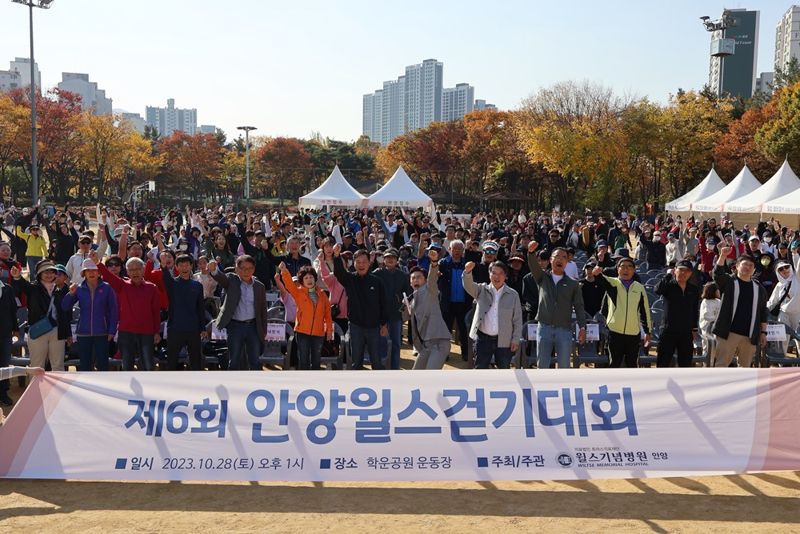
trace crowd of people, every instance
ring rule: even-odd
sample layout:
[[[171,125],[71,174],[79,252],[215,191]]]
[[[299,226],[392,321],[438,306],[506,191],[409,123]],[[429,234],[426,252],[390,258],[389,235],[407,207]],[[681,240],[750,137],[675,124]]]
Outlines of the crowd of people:
[[[0,245],[0,367],[7,366],[15,346],[24,345],[32,366],[64,371],[65,354],[77,353],[80,371],[107,370],[111,359],[120,360],[122,370],[182,367],[181,351],[187,352],[189,369],[204,369],[203,345],[215,330],[227,332],[226,369],[263,369],[260,361],[271,305],[293,329],[297,369],[317,370],[327,346],[346,334],[353,368],[362,369],[367,354],[372,369],[400,369],[404,324],[415,359],[413,369],[441,369],[456,343],[463,361],[474,361],[474,368],[509,368],[525,335],[523,324],[536,320],[535,353],[537,368],[570,368],[574,344],[586,343],[586,322],[599,318],[607,328],[610,367],[636,367],[643,348],[657,335],[657,366],[692,366],[695,342],[701,338],[714,366],[751,365],[758,346],[764,345],[768,321],[780,321],[794,331],[800,321],[800,282],[797,277],[800,233],[773,220],[739,228],[727,220],[617,214],[492,211],[460,216],[395,208],[376,210],[338,208],[325,211],[237,210],[227,207],[120,208],[6,208]],[[651,306],[657,297],[663,301],[663,320],[653,325]],[[0,402],[10,404],[7,381],[0,383]],[[166,365],[156,362],[159,350],[165,354]]]

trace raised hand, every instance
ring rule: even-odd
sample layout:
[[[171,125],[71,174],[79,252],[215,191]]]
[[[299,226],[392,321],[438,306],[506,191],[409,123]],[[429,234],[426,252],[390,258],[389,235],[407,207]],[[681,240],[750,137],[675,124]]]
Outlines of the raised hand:
[[[465,265],[464,272],[467,273],[471,273],[474,269],[476,265],[475,262],[470,261]]]
[[[600,266],[595,266],[592,271],[592,275],[595,277],[601,276],[603,273],[603,268]]]
[[[99,258],[98,254],[96,250],[91,250],[89,253],[89,259],[91,259],[96,265],[99,264]]]
[[[727,244],[722,243],[719,249],[721,257],[728,257],[732,250],[732,247]]]
[[[70,294],[75,295],[76,292],[79,286],[78,285],[73,283],[72,285],[71,283],[69,290]]]
[[[439,255],[438,251],[434,250],[430,250],[428,253],[428,257],[431,262],[437,262],[439,259]]]
[[[531,253],[535,253],[539,246],[538,242],[534,240],[533,240],[529,243],[528,248],[528,252]]]
[[[285,263],[283,262],[281,262],[278,267],[279,271],[282,273],[287,271],[288,269]]]
[[[333,252],[334,256],[338,257],[340,255],[341,251],[341,245],[337,243],[333,248]]]
[[[211,260],[210,262],[209,260],[207,267],[209,272],[213,272],[216,271],[217,267],[217,263],[215,260]]]

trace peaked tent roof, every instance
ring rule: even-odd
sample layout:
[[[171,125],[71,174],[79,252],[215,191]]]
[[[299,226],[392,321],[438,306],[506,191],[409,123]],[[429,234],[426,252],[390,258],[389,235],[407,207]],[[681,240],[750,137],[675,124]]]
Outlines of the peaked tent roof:
[[[717,212],[722,212],[725,203],[746,195],[762,186],[761,183],[757,180],[747,166],[745,165],[737,176],[723,188],[717,192],[705,198],[700,199],[692,203],[692,211],[712,213]]]
[[[367,199],[367,207],[399,206],[413,208],[429,208],[433,206],[433,200],[417,186],[400,166],[385,185]]]
[[[789,165],[787,160],[782,165],[778,171],[765,183],[760,187],[754,191],[744,196],[738,198],[725,204],[723,211],[731,213],[757,213],[761,212],[763,204],[772,200],[788,194],[800,188],[800,180],[793,171]]]
[[[705,178],[694,188],[682,196],[666,204],[665,209],[671,212],[686,212],[691,211],[693,202],[709,196],[719,191],[725,187],[725,183],[721,179],[712,166],[712,168]]]
[[[325,205],[330,206],[345,206],[350,207],[352,206],[361,207],[366,198],[353,188],[346,180],[340,171],[337,165],[329,176],[318,188],[299,199],[299,207],[316,207]]]
[[[794,191],[782,196],[776,198],[764,203],[761,210],[763,213],[776,214],[784,213],[793,214],[800,214],[800,189],[795,189]],[[784,162],[784,166],[789,167],[789,171],[791,172],[788,162]]]

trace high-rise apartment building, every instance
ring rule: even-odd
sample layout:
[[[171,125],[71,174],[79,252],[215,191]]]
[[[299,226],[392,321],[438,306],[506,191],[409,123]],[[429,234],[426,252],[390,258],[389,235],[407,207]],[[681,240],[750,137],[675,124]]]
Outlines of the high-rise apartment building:
[[[197,131],[197,109],[185,109],[175,108],[174,99],[168,99],[166,108],[150,107],[146,107],[146,123],[157,130],[161,137],[168,137],[175,131],[179,130],[191,135],[194,135]]]
[[[452,88],[447,88],[443,89],[442,98],[442,112],[441,121],[454,121],[462,119],[468,113],[474,110],[474,88],[466,83],[461,83]]]
[[[31,82],[30,67],[30,60],[27,58],[21,58],[17,57],[15,60],[10,62],[9,70],[5,71],[0,71],[0,91],[8,91],[15,89],[29,87]],[[38,69],[38,65],[34,62],[34,74],[37,91],[41,93],[41,75]]]
[[[81,109],[86,110],[92,109],[95,115],[112,114],[112,99],[106,97],[104,90],[98,89],[97,82],[89,82],[89,74],[77,73],[68,73],[64,72],[62,75],[62,80],[58,85],[59,89],[78,94],[81,98]]]
[[[779,70],[785,73],[792,58],[800,59],[800,6],[794,5],[789,8],[777,25],[776,30],[775,49],[774,64],[776,72]]]
[[[393,139],[408,132],[426,127],[433,122],[458,120],[475,108],[474,88],[466,83],[462,83],[453,88],[443,89],[443,63],[433,59],[426,59],[421,63],[405,67],[405,74],[394,80],[384,82],[383,87],[362,97],[362,134],[367,136],[373,141],[386,145]]]

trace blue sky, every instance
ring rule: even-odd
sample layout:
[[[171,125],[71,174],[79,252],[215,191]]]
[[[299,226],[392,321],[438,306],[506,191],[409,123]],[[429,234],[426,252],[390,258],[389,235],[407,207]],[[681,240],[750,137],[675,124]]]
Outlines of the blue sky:
[[[707,81],[709,36],[698,20],[702,14],[718,19],[723,7],[761,10],[758,71],[772,71],[776,23],[792,3],[772,0],[729,4],[703,0],[505,1],[488,2],[444,0],[390,2],[357,0],[285,2],[248,0],[55,0],[50,10],[35,10],[35,56],[47,88],[59,83],[62,72],[86,72],[114,101],[114,107],[144,114],[145,105],[165,106],[167,98],[175,98],[177,107],[196,107],[200,124],[215,124],[233,138],[236,124],[257,125],[259,135],[308,137],[313,130],[337,139],[352,140],[361,134],[361,96],[403,73],[404,67],[430,57],[444,62],[444,86],[467,82],[475,86],[475,96],[511,110],[538,88],[566,79],[589,79],[611,86],[617,91],[663,101],[678,88],[700,88]],[[24,6],[0,0],[0,70],[16,56],[28,57],[28,13]]]

